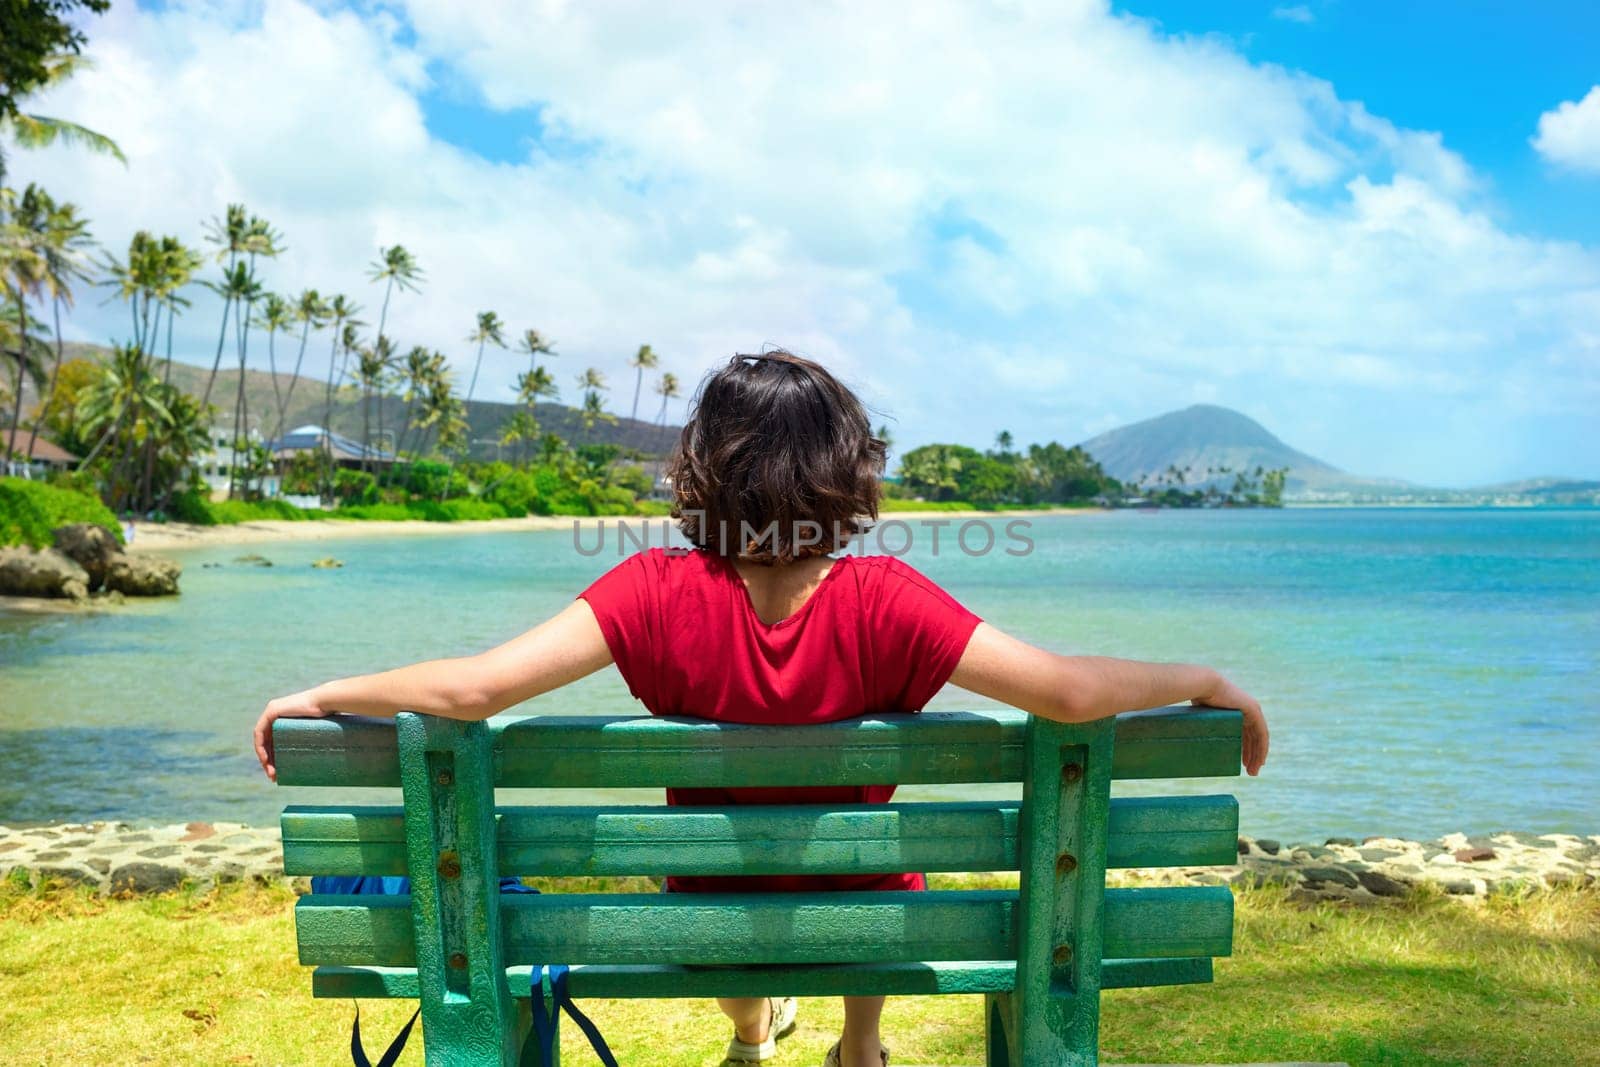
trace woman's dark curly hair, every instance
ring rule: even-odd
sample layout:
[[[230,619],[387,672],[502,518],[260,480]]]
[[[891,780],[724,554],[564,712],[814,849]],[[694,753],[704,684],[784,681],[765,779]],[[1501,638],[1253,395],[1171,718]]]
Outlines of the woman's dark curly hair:
[[[873,435],[865,409],[856,396],[819,364],[780,349],[759,355],[739,355],[703,380],[667,470],[675,495],[674,517],[691,543],[719,555],[767,563],[782,563],[841,550],[876,517],[887,444]]]

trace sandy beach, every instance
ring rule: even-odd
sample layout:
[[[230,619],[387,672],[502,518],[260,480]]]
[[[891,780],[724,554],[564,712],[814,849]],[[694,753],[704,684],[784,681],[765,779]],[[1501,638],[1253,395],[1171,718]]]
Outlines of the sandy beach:
[[[361,521],[328,519],[288,520],[262,520],[229,525],[203,526],[180,523],[138,523],[127,547],[131,551],[156,551],[285,541],[314,542],[377,537],[499,532],[569,530],[575,524],[593,524],[604,520],[598,518],[565,516],[532,516],[528,517],[455,522],[433,522],[418,520],[383,520]],[[1050,515],[1081,515],[1097,513],[1103,509],[1064,508],[1044,510],[986,511],[901,511],[884,514],[879,522],[907,521],[1029,518]],[[659,524],[668,520],[661,516],[609,517],[604,521]]]
[[[476,532],[534,531],[570,528],[573,522],[591,522],[595,519],[549,516],[528,517],[456,522],[431,522],[419,520],[381,520],[359,521],[326,519],[292,520],[262,520],[228,525],[204,526],[181,523],[137,524],[127,547],[130,551],[156,551],[226,545],[292,541],[311,542],[394,536],[456,534]]]

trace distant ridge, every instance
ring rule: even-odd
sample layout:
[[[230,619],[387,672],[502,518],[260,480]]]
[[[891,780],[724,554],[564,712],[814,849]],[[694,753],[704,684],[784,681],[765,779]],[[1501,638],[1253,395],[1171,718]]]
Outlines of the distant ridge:
[[[1289,468],[1285,491],[1291,496],[1325,492],[1377,492],[1407,488],[1405,481],[1352,476],[1321,460],[1290,447],[1255,420],[1236,410],[1216,405],[1200,404],[1107,431],[1081,443],[1113,477],[1128,483],[1157,478],[1173,467],[1182,472],[1187,485],[1231,480],[1231,475],[1208,474],[1225,467],[1230,471],[1252,471],[1258,466],[1266,469]]]

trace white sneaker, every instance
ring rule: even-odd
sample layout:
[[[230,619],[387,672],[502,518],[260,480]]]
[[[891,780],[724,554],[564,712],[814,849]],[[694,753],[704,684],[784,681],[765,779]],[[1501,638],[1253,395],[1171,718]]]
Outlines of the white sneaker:
[[[730,1042],[724,1062],[737,1063],[762,1063],[776,1056],[776,1041],[790,1035],[796,1029],[797,1001],[792,997],[769,998],[770,1018],[768,1038],[759,1044],[753,1044],[741,1041],[736,1032]]]
[[[827,1053],[823,1062],[823,1067],[842,1067],[841,1058],[840,1043],[836,1042]],[[880,1045],[881,1067],[889,1067],[889,1051]]]

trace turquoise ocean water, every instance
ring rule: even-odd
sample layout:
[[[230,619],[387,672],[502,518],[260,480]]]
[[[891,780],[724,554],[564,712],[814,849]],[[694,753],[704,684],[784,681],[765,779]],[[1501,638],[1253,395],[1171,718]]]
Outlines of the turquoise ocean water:
[[[931,557],[924,530],[907,557],[992,623],[1056,650],[1212,663],[1262,699],[1274,730],[1272,759],[1261,778],[1187,783],[1184,790],[1237,792],[1245,831],[1300,840],[1330,835],[1480,833],[1502,828],[1600,833],[1600,510],[1293,509],[1282,511],[1114,513],[1031,518],[1032,554],[970,558],[946,543]],[[334,676],[482,649],[554,613],[617,556],[581,556],[570,532],[475,533],[184,551],[184,596],[90,617],[0,616],[0,822],[73,819],[274,821],[283,803],[328,800],[309,790],[277,790],[258,773],[247,732],[266,699]],[[600,714],[637,708],[610,669],[520,710]],[[984,701],[948,688],[933,708],[986,707]],[[311,570],[309,561],[332,552],[346,562],[341,570]],[[273,560],[271,569],[233,563],[246,550]]]

